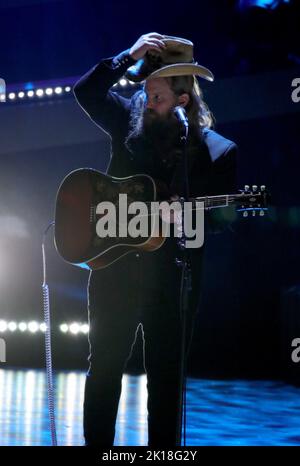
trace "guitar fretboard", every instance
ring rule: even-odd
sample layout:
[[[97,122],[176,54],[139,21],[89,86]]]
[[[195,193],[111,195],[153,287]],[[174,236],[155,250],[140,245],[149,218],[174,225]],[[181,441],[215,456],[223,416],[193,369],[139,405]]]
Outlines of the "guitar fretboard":
[[[225,207],[239,200],[245,196],[243,193],[243,195],[238,194],[236,195],[227,195],[209,196],[192,199],[194,205],[196,206],[196,203],[203,202],[204,204],[204,208],[207,209],[215,208],[220,207]]]

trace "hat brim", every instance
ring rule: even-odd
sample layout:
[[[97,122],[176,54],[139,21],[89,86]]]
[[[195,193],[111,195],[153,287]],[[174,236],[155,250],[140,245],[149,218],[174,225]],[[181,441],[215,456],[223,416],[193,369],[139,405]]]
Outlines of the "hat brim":
[[[196,75],[201,77],[209,81],[214,81],[214,76],[212,72],[207,68],[197,64],[177,63],[179,64],[173,64],[165,66],[153,72],[143,80],[147,80],[160,77],[167,77],[189,75]]]

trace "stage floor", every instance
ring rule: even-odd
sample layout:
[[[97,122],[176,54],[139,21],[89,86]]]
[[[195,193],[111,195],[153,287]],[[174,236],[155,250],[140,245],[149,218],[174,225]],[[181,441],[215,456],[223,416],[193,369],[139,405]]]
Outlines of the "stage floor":
[[[280,382],[268,381],[218,381],[189,378],[187,396],[187,446],[219,445],[300,445],[300,389]],[[0,369],[0,446],[46,446],[51,444],[49,429],[45,372],[41,370],[9,369]],[[74,372],[57,372],[55,377],[56,393],[56,414],[58,445],[83,445],[82,426],[82,409],[85,373]],[[125,375],[123,379],[122,392],[118,415],[115,445],[147,445],[146,375],[132,376]]]

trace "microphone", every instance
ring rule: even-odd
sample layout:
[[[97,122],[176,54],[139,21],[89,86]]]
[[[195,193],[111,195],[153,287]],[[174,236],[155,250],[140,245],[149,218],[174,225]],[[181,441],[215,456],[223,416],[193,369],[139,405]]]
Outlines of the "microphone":
[[[183,125],[187,130],[188,127],[188,120],[185,109],[184,108],[180,106],[176,106],[174,109],[174,113],[177,118]]]

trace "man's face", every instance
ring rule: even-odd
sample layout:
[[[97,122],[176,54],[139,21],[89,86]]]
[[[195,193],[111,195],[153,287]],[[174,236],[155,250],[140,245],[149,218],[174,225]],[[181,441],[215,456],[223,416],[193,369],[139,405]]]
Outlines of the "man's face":
[[[177,104],[177,98],[169,86],[168,81],[164,78],[156,78],[146,81],[144,90],[146,95],[146,103],[145,116],[150,118],[161,117],[165,117],[169,116],[172,110]]]

